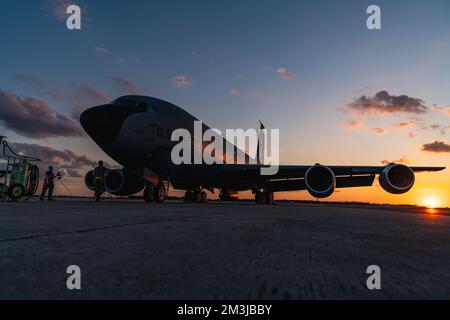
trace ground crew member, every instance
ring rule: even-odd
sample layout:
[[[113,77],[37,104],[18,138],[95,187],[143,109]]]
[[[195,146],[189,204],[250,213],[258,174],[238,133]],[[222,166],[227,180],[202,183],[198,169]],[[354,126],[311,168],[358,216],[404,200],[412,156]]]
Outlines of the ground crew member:
[[[48,170],[45,174],[44,183],[40,199],[42,201],[44,200],[45,194],[48,189],[48,201],[54,201],[53,197],[52,199],[54,187],[54,179],[58,177],[60,177],[60,173],[54,174],[52,166],[48,166]]]
[[[94,178],[95,194],[95,200],[96,202],[100,201],[100,198],[103,192],[105,191],[104,184],[105,175],[108,170],[104,167],[103,162],[104,161],[98,161],[98,166],[94,168],[93,173]]]

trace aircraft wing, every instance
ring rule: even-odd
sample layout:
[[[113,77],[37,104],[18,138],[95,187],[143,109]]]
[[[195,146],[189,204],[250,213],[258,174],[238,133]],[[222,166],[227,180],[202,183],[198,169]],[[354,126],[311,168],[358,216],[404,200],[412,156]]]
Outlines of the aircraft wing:
[[[269,180],[269,186],[272,191],[306,190],[306,186],[304,178],[306,171],[313,165],[280,165],[277,174],[269,176],[264,176],[260,174],[260,169],[267,166],[262,165],[228,164],[224,164],[221,169],[223,175],[230,179],[253,181]],[[375,175],[381,173],[385,166],[328,166],[333,172],[336,178],[336,188],[371,186],[375,178]],[[410,167],[413,172],[438,171],[445,169],[445,167],[419,167]]]
[[[333,171],[336,176],[369,175],[372,174],[379,174],[386,166],[327,166]],[[266,176],[267,178],[272,179],[295,178],[304,178],[306,171],[313,165],[280,165],[279,168],[278,173],[272,176]],[[226,164],[222,166],[223,172],[231,175],[235,174],[256,175],[260,175],[260,169],[263,167],[269,167],[264,165]],[[446,168],[444,167],[419,167],[409,167],[415,172],[440,171]]]

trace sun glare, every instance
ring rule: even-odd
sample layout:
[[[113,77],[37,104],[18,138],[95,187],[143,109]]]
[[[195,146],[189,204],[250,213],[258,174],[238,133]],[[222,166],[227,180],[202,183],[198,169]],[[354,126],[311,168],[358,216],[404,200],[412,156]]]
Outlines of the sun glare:
[[[439,204],[438,200],[436,198],[432,197],[426,197],[424,201],[424,205],[429,208],[436,208]]]

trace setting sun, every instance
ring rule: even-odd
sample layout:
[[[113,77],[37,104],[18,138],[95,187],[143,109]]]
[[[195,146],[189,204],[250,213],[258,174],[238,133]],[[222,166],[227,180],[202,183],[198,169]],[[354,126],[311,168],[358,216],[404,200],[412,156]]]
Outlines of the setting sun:
[[[424,202],[423,202],[426,207],[431,208],[436,208],[439,204],[439,200],[433,197],[428,197],[426,198],[425,198]]]

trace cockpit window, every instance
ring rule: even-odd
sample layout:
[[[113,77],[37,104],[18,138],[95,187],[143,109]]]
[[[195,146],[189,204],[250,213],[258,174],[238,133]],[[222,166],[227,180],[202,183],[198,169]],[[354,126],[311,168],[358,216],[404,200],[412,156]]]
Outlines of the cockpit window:
[[[145,103],[140,101],[128,99],[126,98],[118,98],[112,102],[112,104],[125,106],[134,107],[140,112],[144,112],[155,113],[157,108],[153,105],[148,105]]]
[[[124,98],[118,98],[111,103],[115,105],[120,105],[129,107],[133,107],[136,108],[137,111],[142,112],[146,112],[147,110],[147,105],[146,103],[135,100],[128,99]]]

